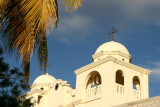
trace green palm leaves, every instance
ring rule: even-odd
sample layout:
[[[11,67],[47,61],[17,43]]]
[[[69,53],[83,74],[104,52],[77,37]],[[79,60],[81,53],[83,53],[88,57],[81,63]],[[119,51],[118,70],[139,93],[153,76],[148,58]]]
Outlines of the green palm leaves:
[[[46,32],[50,32],[50,27],[53,26],[57,27],[58,21],[59,21],[58,8],[57,0],[13,0],[3,13],[3,18],[2,22],[3,32],[3,38],[5,49],[9,51],[10,53],[15,52],[16,52],[19,59],[21,60],[25,76],[24,77],[25,82],[28,83],[29,77],[29,73],[30,61],[34,52],[35,52],[36,50],[39,61],[40,66],[42,70],[45,74],[47,67],[48,56],[47,43],[47,39]],[[82,5],[82,0],[63,0],[64,3],[67,10],[71,11],[77,9],[78,7]],[[2,7],[4,3],[1,3],[2,2],[6,0],[1,0],[0,4],[1,8]]]

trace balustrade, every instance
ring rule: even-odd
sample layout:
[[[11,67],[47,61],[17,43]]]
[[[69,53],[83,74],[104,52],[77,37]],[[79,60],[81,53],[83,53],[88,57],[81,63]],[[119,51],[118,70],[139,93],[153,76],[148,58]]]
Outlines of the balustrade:
[[[141,92],[134,89],[133,88],[133,93],[135,98],[137,99],[141,99]]]
[[[101,92],[101,85],[100,85],[93,87],[86,90],[86,98],[92,97],[100,94]]]
[[[125,90],[124,92],[125,88],[123,85],[115,83],[116,93],[123,94],[124,96],[124,94]]]

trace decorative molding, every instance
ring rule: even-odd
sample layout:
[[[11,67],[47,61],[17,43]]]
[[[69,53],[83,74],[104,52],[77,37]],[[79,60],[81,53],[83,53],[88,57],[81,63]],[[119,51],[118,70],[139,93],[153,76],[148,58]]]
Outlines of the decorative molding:
[[[33,84],[29,87],[32,88],[39,86],[52,86],[54,84],[46,83],[36,83],[34,84]]]
[[[114,62],[115,63],[123,66],[134,70],[142,73],[145,74],[149,75],[151,72],[151,71],[137,66],[130,63],[125,62],[118,59],[112,56],[108,56],[95,62],[89,64],[75,71],[74,71],[76,75],[86,71],[95,67],[102,64],[107,62],[110,61]]]
[[[42,90],[38,89],[34,89],[34,90],[28,92],[24,94],[19,96],[17,99],[23,99],[24,95],[25,97],[28,96],[29,96],[35,93],[39,93],[43,94],[47,92],[47,91]]]
[[[102,51],[98,53],[93,55],[92,56],[93,59],[97,58],[103,55],[103,51]]]
[[[100,52],[91,56],[93,57],[91,58],[95,59],[103,55],[119,55],[128,59],[132,58],[131,57],[131,55],[126,54],[120,51],[102,51]]]

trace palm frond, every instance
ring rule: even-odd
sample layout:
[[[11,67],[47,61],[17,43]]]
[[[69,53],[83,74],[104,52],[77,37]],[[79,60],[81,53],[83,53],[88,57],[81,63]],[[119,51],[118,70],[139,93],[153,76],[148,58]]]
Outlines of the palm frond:
[[[15,0],[12,4],[7,10],[4,16],[5,16],[3,23],[4,30],[4,34],[3,37],[5,49],[9,51],[11,53],[16,50],[18,58],[22,61],[22,67],[23,65],[25,71],[24,72],[28,72],[26,70],[30,69],[26,69],[27,65],[31,58],[33,53],[34,53],[35,49],[38,49],[38,56],[40,64],[41,67],[44,72],[46,72],[46,67],[48,55],[47,49],[46,32],[47,31],[49,32],[51,25],[57,27],[58,19],[59,21],[58,13],[58,9],[57,0]],[[28,76],[28,73],[24,74]]]
[[[9,0],[0,0],[0,11],[2,8],[2,11],[4,7],[6,9],[7,8],[7,4],[11,1]]]
[[[30,60],[29,62],[25,64],[23,68],[24,76],[23,80],[25,84],[28,84],[30,71]]]
[[[45,74],[47,69],[48,55],[47,43],[47,39],[45,35],[39,38],[40,40],[38,44],[39,45],[38,48],[39,46],[37,53],[38,58],[42,71],[44,71]]]
[[[15,52],[17,53],[17,57],[21,60],[25,77],[26,82],[28,82],[29,76],[29,66],[31,58],[35,50],[37,50],[37,53],[39,61],[40,66],[43,71],[46,72],[47,66],[48,57],[47,44],[47,38],[46,34],[47,30],[49,33],[51,26],[53,26],[57,27],[57,25],[59,21],[58,7],[57,0],[4,0],[0,0],[0,7],[3,7],[3,9],[6,9],[5,12],[2,23],[3,29],[3,37],[5,49],[9,51],[9,53]],[[63,0],[66,10],[70,11],[78,9],[82,4],[83,0]],[[11,2],[9,6],[4,5],[5,1],[6,1],[6,3],[10,1]]]
[[[29,23],[33,23],[34,25],[34,27],[37,31],[40,27],[44,26],[43,27],[44,32],[46,29],[49,30],[51,25],[54,24],[52,25],[57,25],[58,21],[58,11],[57,0],[22,0],[21,5],[21,11],[24,15],[25,14],[24,20],[25,20],[27,25],[32,25]]]
[[[47,30],[49,33],[50,27],[51,25],[57,27],[58,19],[59,21],[58,13],[58,9],[57,0],[29,0],[25,1],[23,0],[21,3],[22,8],[21,9],[22,13],[26,15],[25,16],[24,19],[27,25],[32,25],[29,23],[33,23],[33,28],[35,29],[36,33],[36,44],[35,48],[38,48],[38,57],[40,64],[41,69],[45,72],[46,72],[46,67],[48,55],[47,49],[46,32]]]
[[[3,5],[4,0],[1,0],[0,3],[0,7],[4,6]]]
[[[63,0],[63,4],[64,4],[66,10],[69,11],[77,10],[79,6],[80,8],[82,5],[83,0]]]
[[[0,33],[1,31],[1,24],[3,17],[3,15],[8,6],[8,5],[10,2],[10,0],[0,0]]]

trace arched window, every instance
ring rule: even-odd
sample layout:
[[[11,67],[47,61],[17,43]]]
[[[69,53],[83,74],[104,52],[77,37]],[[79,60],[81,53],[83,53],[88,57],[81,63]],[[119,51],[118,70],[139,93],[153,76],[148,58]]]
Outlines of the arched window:
[[[122,71],[120,70],[119,69],[116,73],[116,83],[119,84],[124,85],[124,75]]]
[[[92,88],[101,84],[101,77],[99,73],[95,71],[91,73],[86,86],[87,89]]]
[[[133,89],[137,89],[135,90],[140,91],[141,90],[139,77],[138,76],[134,76],[133,79]]]
[[[85,84],[85,98],[88,98],[92,96],[96,96],[100,94],[101,92],[101,83],[102,85],[101,77],[99,73],[100,72],[94,71],[90,73],[89,73],[86,79]]]

